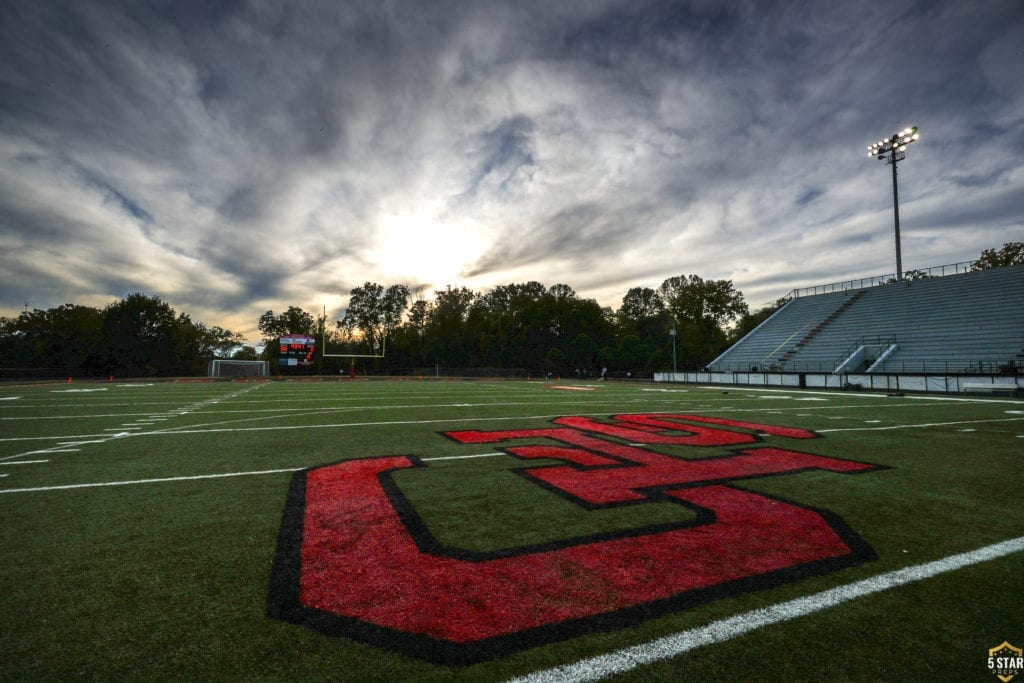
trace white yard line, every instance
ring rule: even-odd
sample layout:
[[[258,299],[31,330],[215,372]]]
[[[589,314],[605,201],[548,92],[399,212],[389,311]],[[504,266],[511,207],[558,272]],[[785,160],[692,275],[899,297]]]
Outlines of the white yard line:
[[[17,464],[14,460],[31,455],[35,455],[70,452],[77,452],[81,449],[75,448],[68,448],[68,446],[75,446],[83,442],[76,442],[74,443],[60,443],[56,446],[46,449],[23,452],[7,456],[0,457],[0,465],[7,464]],[[105,443],[105,439],[104,440],[96,443]],[[41,462],[49,462],[47,461],[38,461]]]
[[[598,401],[591,400],[581,401],[577,400],[504,402],[446,404],[427,403],[386,406],[331,407],[325,408],[290,408],[217,410],[216,415],[244,414],[250,416],[259,413],[271,413],[243,419],[223,420],[213,424],[225,424],[269,420],[296,416],[302,414],[309,416],[323,416],[327,414],[379,410],[405,410],[426,408],[430,409],[454,407],[471,408],[554,405],[563,406],[584,405],[589,406],[607,404],[616,405],[628,403],[673,402],[673,399],[638,398],[619,400],[609,399]],[[43,418],[29,417],[0,418],[0,420],[24,420],[51,419],[55,420],[76,419],[92,419],[96,417],[132,417],[144,415],[139,413],[128,414],[49,416]],[[195,410],[200,406],[191,406],[168,412],[162,416],[146,415],[146,419],[157,421],[166,421],[168,416],[175,417],[190,414],[200,414]],[[52,438],[50,437],[24,437],[21,439]],[[1,442],[19,439],[0,439]],[[137,419],[133,424],[143,424]],[[563,412],[557,415],[568,414]]]
[[[545,415],[516,416],[470,417],[451,417],[423,420],[411,420],[329,423],[325,424],[227,428],[223,427],[215,428],[209,425],[192,425],[186,428],[173,427],[169,428],[123,435],[133,437],[161,436],[183,434],[266,431],[286,431],[403,425],[476,422],[519,420],[551,419],[569,414],[564,411]],[[120,435],[98,434],[43,436],[0,438],[0,442],[34,441],[47,440],[101,439],[98,443],[107,438],[112,438]],[[608,411],[589,412],[583,413],[574,411],[570,414],[585,416],[606,416]],[[81,440],[74,443],[87,443]]]
[[[450,460],[456,460],[476,458],[490,457],[504,455],[508,455],[503,452],[490,452],[488,453],[454,456],[443,456],[427,458],[420,458],[421,461],[426,462]]]
[[[297,467],[281,469],[200,475],[133,480],[62,485],[8,489],[0,489],[0,494],[11,493],[40,492],[88,488],[135,485],[155,483],[186,481],[260,475],[294,472],[304,468]]]
[[[0,438],[0,442],[33,441],[99,439],[93,443],[101,443],[107,438],[142,437],[185,434],[274,431],[312,430],[402,425],[431,424],[520,420],[551,419],[568,414],[564,411],[545,415],[473,417],[447,417],[434,419],[329,423],[325,424],[248,427],[214,427],[215,423],[192,425],[185,427],[174,427],[134,433],[65,435]],[[978,424],[987,422],[1020,421],[1024,418],[1005,418],[993,420],[975,420],[940,423],[925,423],[869,428],[864,427],[814,430],[819,433],[847,431],[917,428],[962,424]],[[722,412],[763,412],[763,409],[743,408],[717,409]],[[607,416],[607,411],[592,412],[572,412],[575,416]],[[856,407],[852,406],[821,406],[822,411]],[[799,410],[817,410],[817,407],[800,406]],[[589,403],[589,405],[600,405],[604,401]],[[76,440],[73,445],[89,442]],[[621,414],[629,414],[622,411],[616,411]],[[233,420],[228,422],[242,422]]]
[[[35,415],[31,416],[13,417],[0,417],[0,421],[28,421],[51,420],[85,419],[108,418],[124,418],[138,416],[146,416],[146,413],[115,413],[111,414],[95,414],[73,415],[55,415],[39,416]]]
[[[812,614],[862,597],[1018,552],[1024,551],[1024,535],[976,550],[889,572],[807,596],[737,615],[649,642],[551,669],[541,670],[513,680],[517,683],[561,683],[567,681],[591,681],[631,671],[636,668],[681,655],[701,647],[721,643],[761,628]]]
[[[855,431],[882,431],[902,429],[925,428],[971,424],[975,424],[999,422],[1003,422],[1024,421],[1024,417],[1018,418],[1008,418],[958,421],[935,423],[908,424],[878,427],[861,427],[822,429],[814,430],[818,433],[825,433]]]

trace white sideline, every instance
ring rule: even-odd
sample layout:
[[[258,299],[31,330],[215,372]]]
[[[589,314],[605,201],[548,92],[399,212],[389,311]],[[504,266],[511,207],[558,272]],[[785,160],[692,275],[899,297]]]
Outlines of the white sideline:
[[[1013,539],[942,559],[889,572],[807,596],[737,615],[649,642],[562,666],[538,671],[513,679],[512,683],[551,683],[569,681],[590,681],[630,671],[638,667],[680,655],[703,646],[721,643],[757,629],[811,614],[861,597],[1024,550],[1024,535]]]

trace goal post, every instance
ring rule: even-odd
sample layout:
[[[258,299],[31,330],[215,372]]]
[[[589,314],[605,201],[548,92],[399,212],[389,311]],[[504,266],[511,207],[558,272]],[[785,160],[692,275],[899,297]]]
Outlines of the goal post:
[[[320,327],[321,341],[321,358],[348,358],[353,360],[358,358],[367,359],[381,359],[386,357],[387,329],[383,330],[383,334],[381,340],[380,353],[372,353],[373,347],[370,354],[336,353],[328,353],[327,338],[327,327],[326,323],[327,317],[326,305],[324,305],[322,323]]]
[[[265,360],[238,360],[214,359],[209,362],[208,371],[208,376],[212,378],[221,377],[270,377],[269,362]]]

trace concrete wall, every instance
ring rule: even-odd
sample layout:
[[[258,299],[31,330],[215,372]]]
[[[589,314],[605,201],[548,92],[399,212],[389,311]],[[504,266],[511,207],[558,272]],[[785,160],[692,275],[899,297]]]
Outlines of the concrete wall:
[[[975,376],[945,375],[852,374],[838,375],[824,373],[687,372],[683,373],[654,373],[654,382],[676,382],[776,387],[841,389],[848,385],[857,385],[866,390],[930,392],[941,393],[961,393],[965,384],[983,384],[992,383],[1024,390],[1024,376],[979,375]]]

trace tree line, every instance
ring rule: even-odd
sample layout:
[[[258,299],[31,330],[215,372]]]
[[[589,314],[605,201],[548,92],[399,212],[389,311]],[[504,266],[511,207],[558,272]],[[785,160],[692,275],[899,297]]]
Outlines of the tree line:
[[[31,374],[118,376],[183,376],[204,374],[211,358],[267,359],[275,372],[421,373],[435,367],[520,369],[528,372],[593,375],[606,367],[610,372],[639,374],[701,368],[781,307],[785,298],[753,313],[730,280],[706,280],[696,275],[680,275],[665,279],[658,288],[636,287],[629,289],[617,310],[599,305],[595,299],[581,297],[567,284],[548,286],[534,281],[501,285],[485,292],[450,286],[434,292],[433,299],[415,298],[404,284],[382,285],[370,281],[351,290],[344,316],[334,321],[292,305],[281,313],[268,310],[258,319],[262,348],[244,345],[241,334],[192,320],[155,296],[134,293],[101,309],[68,303],[52,309],[26,311],[15,317],[0,317],[0,370],[8,375],[20,368]],[[318,356],[315,368],[277,368],[278,337],[287,334],[307,334],[325,340],[328,353],[383,357],[353,359]],[[1024,243],[1008,242],[1000,249],[985,249],[971,267],[976,270],[1024,263]]]
[[[156,297],[134,293],[101,309],[68,303],[52,309],[25,311],[15,318],[0,317],[0,367],[9,375],[15,370],[27,370],[34,375],[46,374],[76,376],[168,376],[205,374],[208,361],[216,357],[226,358],[243,343],[240,335],[219,327],[192,321],[188,315],[177,313],[170,305]]]
[[[565,375],[597,373],[603,368],[622,373],[645,374],[657,371],[701,369],[786,303],[785,297],[753,313],[730,280],[706,280],[696,275],[680,275],[665,279],[658,288],[636,287],[629,289],[617,310],[601,307],[595,300],[581,297],[568,285],[558,284],[548,287],[536,281],[502,285],[482,294],[463,287],[435,291],[432,301],[419,298],[410,303],[410,290],[400,283],[386,287],[370,281],[352,290],[344,318],[330,322],[294,307],[279,315],[268,310],[259,322],[268,361],[276,361],[274,339],[289,332],[306,333],[325,339],[329,353],[385,356],[379,359],[354,361],[361,372],[392,372],[429,371],[431,367],[460,368],[514,368]],[[1024,263],[1024,243],[1011,242],[998,249],[984,249],[972,265],[973,271]],[[337,372],[352,368],[353,360],[325,358],[314,371]]]
[[[289,333],[309,334],[325,340],[328,353],[383,357],[370,359],[323,358],[320,366],[309,371],[334,373],[347,371],[398,373],[430,371],[434,367],[520,369],[529,372],[593,376],[603,370],[631,374],[673,369],[673,352],[678,369],[705,365],[763,314],[751,315],[741,293],[727,280],[705,280],[695,274],[668,278],[658,288],[634,287],[627,292],[618,311],[602,306],[594,299],[581,297],[567,284],[546,285],[535,281],[502,285],[482,293],[459,286],[435,291],[432,299],[412,299],[408,288],[401,284],[386,286],[371,281],[353,289],[343,318],[329,321],[294,306],[279,314],[267,310],[259,320],[267,360],[274,361],[276,337]]]

